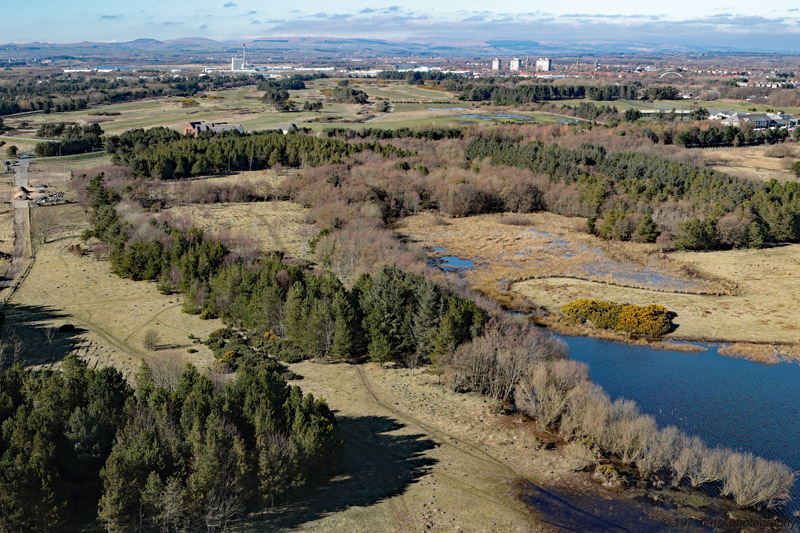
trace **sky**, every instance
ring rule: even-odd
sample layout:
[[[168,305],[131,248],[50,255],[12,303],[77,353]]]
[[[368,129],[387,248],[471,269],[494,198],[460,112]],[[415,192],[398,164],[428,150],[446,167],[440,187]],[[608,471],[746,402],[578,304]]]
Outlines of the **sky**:
[[[108,41],[127,41],[139,38],[169,39],[185,37],[203,37],[220,40],[286,36],[300,37],[313,36],[377,38],[404,41],[474,41],[498,39],[520,39],[536,41],[614,41],[753,49],[800,50],[800,4],[795,0],[774,0],[768,3],[722,0],[718,3],[681,0],[662,2],[574,0],[562,3],[511,0],[499,4],[474,0],[417,0],[364,3],[357,0],[288,2],[244,0],[139,0],[135,2],[111,0],[28,0],[22,1],[0,0],[4,22],[0,26],[0,43]],[[8,24],[8,20],[31,21],[27,23]]]

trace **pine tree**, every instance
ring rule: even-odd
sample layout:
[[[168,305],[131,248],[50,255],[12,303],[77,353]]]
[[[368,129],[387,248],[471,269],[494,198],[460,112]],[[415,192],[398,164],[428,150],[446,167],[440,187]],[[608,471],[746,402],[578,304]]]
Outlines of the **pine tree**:
[[[333,343],[330,355],[334,358],[343,360],[353,357],[354,339],[354,332],[355,314],[346,294],[341,292],[333,299],[334,331]]]

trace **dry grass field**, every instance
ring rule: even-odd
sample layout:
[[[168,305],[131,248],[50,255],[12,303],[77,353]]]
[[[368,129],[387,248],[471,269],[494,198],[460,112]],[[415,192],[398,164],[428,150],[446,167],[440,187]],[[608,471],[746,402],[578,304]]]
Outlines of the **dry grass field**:
[[[584,221],[545,213],[526,216],[531,226],[508,226],[500,223],[501,215],[486,215],[438,222],[434,215],[424,214],[400,221],[398,232],[430,248],[436,247],[445,251],[433,251],[432,256],[452,255],[475,261],[477,267],[462,271],[463,277],[475,288],[507,305],[535,304],[551,315],[558,315],[562,305],[582,297],[637,304],[658,303],[679,314],[673,322],[679,326],[670,336],[681,338],[777,343],[800,343],[800,315],[796,303],[800,297],[800,245],[791,245],[762,250],[737,250],[707,253],[687,252],[660,254],[652,245],[603,241],[579,231]]]
[[[73,351],[94,366],[113,365],[129,377],[135,374],[142,360],[157,358],[190,361],[201,368],[206,368],[213,359],[210,350],[203,345],[193,345],[188,338],[189,333],[202,338],[222,325],[218,320],[203,321],[196,317],[182,313],[180,295],[165,296],[158,292],[154,283],[138,282],[122,279],[109,272],[109,262],[96,260],[91,254],[77,255],[67,250],[70,245],[79,242],[80,232],[87,227],[84,214],[79,206],[75,204],[34,209],[34,232],[43,209],[57,211],[61,226],[54,231],[49,242],[37,247],[34,266],[6,307],[6,326],[16,329],[17,335],[25,340],[25,349],[22,354],[28,364],[35,366],[58,365],[58,355]],[[143,344],[145,333],[151,329],[157,331],[159,339],[157,350],[146,350]],[[76,332],[57,332],[52,340],[46,338],[47,328],[57,327],[69,323],[76,327]],[[191,347],[199,351],[192,354],[186,352]]]
[[[367,532],[384,531],[494,531],[498,532],[571,530],[563,520],[577,517],[585,526],[602,514],[601,508],[612,510],[604,525],[625,530],[626,513],[631,513],[635,524],[643,515],[660,516],[665,512],[659,507],[635,504],[622,495],[591,480],[590,473],[576,471],[591,463],[582,447],[566,444],[539,430],[521,415],[503,415],[493,401],[475,394],[456,394],[436,383],[437,378],[423,371],[411,375],[407,369],[389,369],[374,365],[335,365],[300,362],[290,369],[304,378],[296,383],[306,391],[325,398],[336,414],[345,446],[340,474],[302,511],[278,513],[268,523],[291,530]],[[513,482],[521,477],[543,487],[559,487],[565,499],[553,499],[546,515],[514,498]],[[583,495],[591,505],[578,504],[573,495]],[[542,442],[555,442],[553,450],[541,449]]]
[[[800,147],[790,141],[780,145],[739,148],[715,148],[702,150],[702,158],[705,164],[716,170],[740,177],[760,181],[778,180],[780,182],[793,181],[798,178],[790,169],[792,164],[800,157]]]
[[[310,254],[308,242],[318,232],[313,225],[306,223],[308,210],[293,202],[287,201],[273,201],[269,202],[239,203],[229,203],[177,206],[164,211],[172,217],[189,221],[207,232],[238,240],[243,240],[256,243],[257,248],[264,250],[281,250],[294,257],[305,258]]]
[[[452,256],[476,262],[476,267],[462,271],[464,278],[478,290],[509,305],[515,297],[509,291],[511,284],[528,279],[559,277],[576,278],[623,286],[692,293],[713,293],[730,292],[733,287],[714,280],[698,277],[682,263],[674,261],[660,253],[656,245],[607,241],[585,233],[585,219],[565,217],[544,212],[521,216],[489,214],[463,218],[444,219],[429,212],[400,220],[395,230],[410,240],[433,249],[433,257]]]
[[[591,298],[638,304],[658,303],[677,313],[674,323],[680,326],[670,335],[683,338],[776,343],[800,343],[800,315],[796,303],[800,298],[800,245],[789,245],[765,250],[737,250],[707,253],[674,252],[670,257],[708,275],[737,282],[739,289],[736,295],[699,295],[667,293],[619,287],[579,280],[565,279],[530,280],[513,285],[513,289],[522,293],[552,313],[556,313],[563,304],[579,298]]]

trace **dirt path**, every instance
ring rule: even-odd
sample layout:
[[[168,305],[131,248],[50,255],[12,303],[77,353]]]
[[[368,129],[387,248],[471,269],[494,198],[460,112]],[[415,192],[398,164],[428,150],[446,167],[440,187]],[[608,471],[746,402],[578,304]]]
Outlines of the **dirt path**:
[[[341,471],[304,512],[292,514],[278,521],[281,528],[309,531],[505,531],[553,531],[549,527],[537,523],[531,510],[509,494],[509,481],[517,477],[517,472],[502,459],[442,427],[421,419],[408,411],[398,398],[388,396],[372,374],[381,370],[372,366],[328,365],[305,362],[292,365],[292,370],[305,377],[297,383],[305,391],[324,398],[336,413],[341,435],[345,442]],[[483,405],[483,400],[475,398],[476,404]]]
[[[20,275],[31,258],[29,238],[30,232],[28,227],[29,221],[29,202],[13,200],[12,204],[14,211],[14,245],[11,262],[5,274],[4,279],[0,280],[0,288],[10,288]],[[15,187],[28,187],[28,161],[24,160],[16,167]]]
[[[486,461],[498,466],[505,471],[506,476],[517,478],[524,478],[518,472],[498,458],[491,455],[477,446],[471,443],[431,426],[408,414],[395,409],[380,399],[376,395],[374,390],[364,369],[364,365],[358,365],[358,370],[365,388],[375,402],[383,408],[391,412],[399,419],[409,424],[415,425],[424,430],[429,435],[441,442],[459,449],[461,452],[471,456],[480,461]]]

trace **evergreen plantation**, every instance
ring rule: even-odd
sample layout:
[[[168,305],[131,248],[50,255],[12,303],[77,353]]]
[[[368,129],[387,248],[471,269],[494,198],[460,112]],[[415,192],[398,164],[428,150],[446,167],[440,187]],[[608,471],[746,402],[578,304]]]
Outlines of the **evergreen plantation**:
[[[800,238],[800,182],[780,183],[774,180],[764,184],[736,177],[720,172],[640,152],[607,152],[603,147],[586,144],[575,150],[536,142],[523,145],[511,140],[475,136],[466,146],[465,155],[469,161],[477,162],[489,157],[494,164],[525,168],[548,176],[552,182],[578,187],[580,199],[579,213],[561,213],[589,216],[589,230],[603,237],[623,240],[636,239],[654,242],[661,228],[653,229],[651,215],[669,201],[684,201],[690,205],[693,218],[679,224],[676,242],[666,244],[690,250],[704,250],[737,247],[761,247],[766,242],[797,242]]]
[[[4,531],[73,531],[85,525],[96,512],[103,525],[113,531],[219,530],[244,511],[260,509],[297,495],[306,488],[326,478],[335,466],[339,446],[334,416],[325,403],[286,385],[280,374],[261,366],[244,368],[222,389],[189,365],[170,389],[155,385],[152,370],[145,364],[138,375],[135,393],[116,369],[92,370],[72,355],[65,359],[60,372],[32,372],[17,366],[0,373],[0,510],[0,528]]]
[[[310,166],[340,162],[348,155],[368,150],[387,156],[405,154],[393,146],[374,142],[351,144],[337,139],[317,138],[305,135],[284,135],[279,131],[244,134],[233,133],[223,134],[205,133],[197,138],[184,136],[163,126],[146,130],[138,129],[128,131],[118,136],[111,136],[106,139],[106,150],[113,155],[113,163],[130,166],[137,175],[163,179],[170,179],[224,172],[270,168],[278,164],[289,167]]]

